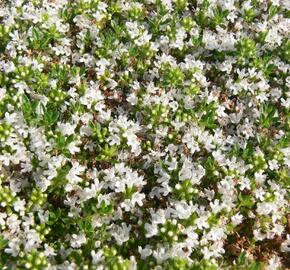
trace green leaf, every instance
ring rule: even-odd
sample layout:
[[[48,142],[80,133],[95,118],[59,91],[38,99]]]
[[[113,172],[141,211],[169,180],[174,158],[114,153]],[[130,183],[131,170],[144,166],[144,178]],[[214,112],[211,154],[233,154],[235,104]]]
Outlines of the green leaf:
[[[53,106],[48,106],[46,109],[43,105],[44,112],[43,121],[45,126],[49,127],[56,123],[59,117],[59,113],[57,109]]]
[[[240,206],[244,206],[245,207],[250,208],[254,205],[254,201],[252,199],[251,195],[247,195],[240,193],[238,196],[238,197],[240,201]]]
[[[266,104],[263,104],[260,111],[260,118],[259,120],[261,124],[264,128],[268,128],[278,119],[276,115],[276,109],[274,105],[270,103]]]
[[[8,242],[8,240],[4,239],[4,237],[0,235],[0,250],[3,250],[6,246]]]

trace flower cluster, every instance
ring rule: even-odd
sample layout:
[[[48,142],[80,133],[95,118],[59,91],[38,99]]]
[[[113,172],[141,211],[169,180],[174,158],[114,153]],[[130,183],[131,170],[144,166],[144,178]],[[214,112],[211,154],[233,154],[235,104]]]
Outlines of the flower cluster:
[[[154,270],[283,269],[289,268],[290,237],[289,190],[290,178],[290,40],[290,2],[286,0],[13,0],[2,0],[0,6],[0,269],[62,270],[124,270],[129,269]]]

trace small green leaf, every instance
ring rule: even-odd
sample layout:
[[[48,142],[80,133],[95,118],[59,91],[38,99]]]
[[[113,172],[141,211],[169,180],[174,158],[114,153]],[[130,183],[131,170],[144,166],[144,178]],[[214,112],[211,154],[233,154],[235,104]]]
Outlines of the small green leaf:
[[[0,236],[0,250],[3,250],[6,246],[8,242],[8,240],[4,239],[3,236]]]

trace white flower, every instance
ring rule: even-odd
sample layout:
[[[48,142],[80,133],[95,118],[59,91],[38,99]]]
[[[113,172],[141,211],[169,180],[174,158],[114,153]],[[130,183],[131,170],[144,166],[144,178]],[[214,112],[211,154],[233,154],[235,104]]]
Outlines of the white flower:
[[[265,191],[261,188],[260,188],[254,191],[254,193],[256,198],[262,201],[264,200]]]
[[[275,46],[279,45],[277,46],[281,45],[282,41],[282,36],[279,34],[278,29],[277,27],[272,27],[268,32],[266,38],[265,37],[265,42],[267,42],[271,47],[275,45]]]
[[[60,130],[62,134],[66,136],[67,134],[68,136],[73,134],[75,133],[74,131],[76,127],[76,125],[75,124],[65,123],[58,123],[59,130]]]
[[[132,105],[136,105],[138,102],[138,98],[134,92],[130,93],[130,94],[127,98],[126,100]]]
[[[67,148],[71,154],[74,154],[80,152],[80,148],[76,146],[77,142],[75,141],[71,142],[67,147]]]
[[[5,224],[5,219],[7,218],[7,214],[5,213],[0,212],[0,226],[4,226]]]
[[[164,247],[162,247],[158,248],[159,249],[153,251],[153,255],[156,259],[158,263],[162,263],[161,262],[166,260],[169,256],[168,252],[166,251]]]
[[[87,241],[87,240],[84,234],[78,234],[80,235],[74,234],[72,234],[71,239],[71,247],[74,248],[78,248],[85,244]]]
[[[6,94],[6,89],[2,88],[0,88],[0,103],[2,99],[3,100]]]
[[[284,229],[285,229],[283,225],[279,224],[274,224],[274,226],[271,231],[276,235],[280,235],[279,236],[283,233]]]
[[[183,144],[184,142],[190,150],[191,154],[194,154],[195,152],[200,150],[200,149],[197,142],[195,140],[191,133],[187,133],[183,136],[182,140]]]
[[[19,254],[21,246],[19,245],[21,245],[21,241],[18,237],[12,239],[8,241],[8,246],[9,247],[5,248],[5,253],[11,254],[14,258],[15,257]]]
[[[172,10],[172,0],[161,0],[162,4],[164,7],[165,8],[168,10]]]
[[[140,141],[139,143],[138,137],[134,134],[132,130],[128,130],[124,132],[123,135],[124,136],[127,138],[127,144],[131,147],[133,154],[134,152],[136,156],[140,154],[141,152]]]
[[[103,251],[102,250],[98,250],[97,253],[93,250],[91,252],[92,260],[93,258],[92,263],[96,265],[97,264],[100,262],[102,262],[104,258],[103,253]]]
[[[269,261],[268,260],[268,265],[266,266],[266,270],[278,270],[280,268],[281,264],[280,259],[277,255],[273,255]]]
[[[14,209],[16,212],[20,212],[21,215],[24,215],[25,209],[25,201],[23,200],[18,200],[13,203]]]
[[[135,204],[139,204],[137,205],[142,206],[143,204],[142,200],[144,200],[145,196],[145,194],[136,192],[136,193],[133,194],[131,199],[127,199],[123,202],[121,203],[121,207],[125,209],[125,211],[129,211],[135,207]]]
[[[235,214],[235,215],[231,217],[231,220],[234,226],[235,226],[239,225],[242,221],[243,220],[243,216],[239,213]]]
[[[176,170],[178,163],[176,159],[177,158],[170,158],[173,160],[169,160],[168,157],[165,162],[165,164],[169,167],[167,167],[169,171],[171,171]]]
[[[41,241],[39,236],[36,230],[32,229],[26,232],[27,241],[25,241],[24,247],[25,245],[25,250],[30,251],[33,249],[38,247]]]
[[[129,234],[131,229],[131,225],[126,226],[128,225],[127,224],[123,222],[121,225],[122,226],[115,225],[113,228],[112,232],[111,232],[113,237],[114,237],[118,245],[122,245],[123,243],[128,241],[129,239]]]
[[[55,256],[56,254],[55,250],[53,249],[55,248],[53,248],[47,244],[44,244],[45,249],[44,251],[44,255],[49,257],[50,256]]]
[[[148,43],[151,40],[152,36],[151,34],[147,34],[149,33],[145,30],[142,34],[143,35],[141,35],[135,40],[135,44],[139,46],[141,46]]]
[[[258,184],[262,184],[265,180],[266,179],[266,175],[264,174],[262,173],[264,172],[256,172],[255,175],[255,179]]]
[[[192,183],[193,184],[199,184],[202,178],[205,174],[205,170],[204,169],[201,165],[197,165],[197,166],[192,163],[193,162],[185,158],[185,160],[179,173],[179,178],[181,181],[189,179]]]
[[[153,236],[158,234],[158,228],[156,224],[145,223],[146,236],[147,238],[151,238]]]
[[[214,227],[216,228],[212,228],[207,235],[207,237],[209,240],[216,241],[223,239],[226,236],[223,229],[218,227]]]
[[[277,160],[271,160],[268,162],[269,166],[270,171],[271,170],[275,170],[279,169],[279,165]]]
[[[132,196],[131,201],[133,205],[138,204],[136,205],[143,206],[143,201],[145,198],[145,194],[143,193],[135,192]]]
[[[209,228],[209,225],[207,221],[208,218],[206,216],[202,216],[198,218],[195,220],[195,222],[196,226],[200,229],[206,228],[205,229]]]
[[[255,240],[260,241],[264,240],[267,236],[267,235],[263,233],[259,230],[254,230],[253,233]]]
[[[10,232],[15,232],[19,230],[21,228],[19,227],[21,222],[18,218],[16,214],[12,214],[12,215],[8,217],[6,223],[9,228],[12,231]]]
[[[86,167],[81,165],[77,162],[75,162],[69,172],[66,177],[70,183],[78,183],[82,181],[82,178],[80,177],[83,173],[85,171]]]
[[[141,257],[143,260],[150,256],[152,254],[152,250],[149,245],[146,245],[143,250],[141,246],[138,246],[138,251],[141,256]]]
[[[282,252],[290,252],[290,236],[288,233],[287,238],[281,245],[281,248]]]
[[[95,102],[96,103],[103,100],[104,98],[100,90],[99,91],[99,86],[98,84],[91,81],[89,89],[86,91],[85,95],[80,98],[80,100],[81,104],[86,105],[89,110]]]
[[[223,209],[223,205],[220,204],[219,200],[215,199],[214,202],[210,202],[210,205],[214,214],[218,213],[219,212]]]
[[[166,221],[166,215],[163,209],[158,209],[156,212],[152,211],[151,212],[151,217],[152,223],[157,224],[164,224]]]
[[[132,39],[136,38],[137,36],[138,38],[139,32],[138,26],[137,22],[126,22],[126,27],[129,34]]]
[[[198,235],[194,230],[195,229],[191,226],[189,227],[187,227],[184,231],[184,232],[187,236],[186,242],[188,246],[193,248],[197,246],[199,244]]]
[[[188,205],[187,203],[183,201],[184,202],[176,202],[175,205],[174,216],[181,219],[188,219],[190,217],[192,213],[196,211],[196,207],[192,205]]]
[[[278,208],[276,204],[272,202],[261,202],[263,203],[258,203],[257,206],[257,213],[263,215],[269,215],[269,214],[274,212],[278,210]]]
[[[250,180],[247,178],[243,177],[240,182],[240,190],[248,189],[249,190],[251,189],[250,184]]]
[[[118,135],[114,134],[113,134],[109,136],[108,141],[110,145],[120,145],[121,141],[121,139]]]

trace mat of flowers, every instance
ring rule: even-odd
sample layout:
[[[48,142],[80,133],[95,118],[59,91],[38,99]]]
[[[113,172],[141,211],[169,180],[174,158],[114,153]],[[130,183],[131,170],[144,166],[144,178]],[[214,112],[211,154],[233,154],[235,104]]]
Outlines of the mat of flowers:
[[[0,6],[0,270],[75,270],[79,269],[88,270],[215,270],[219,269],[250,270],[290,269],[290,216],[289,212],[290,176],[290,4],[289,0],[36,0],[1,0]]]

